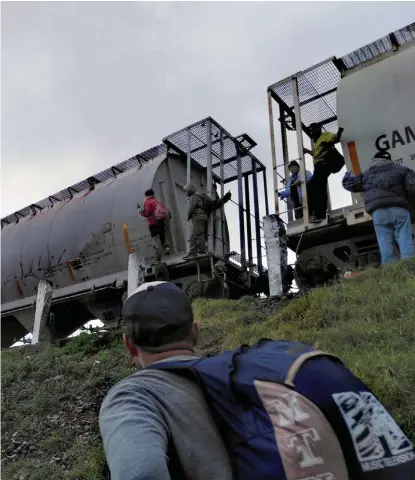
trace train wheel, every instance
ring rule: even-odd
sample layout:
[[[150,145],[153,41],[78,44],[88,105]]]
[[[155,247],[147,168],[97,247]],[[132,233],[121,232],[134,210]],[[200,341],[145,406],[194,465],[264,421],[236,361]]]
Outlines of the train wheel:
[[[225,298],[229,298],[230,292],[228,283],[221,278],[217,277],[206,282],[206,287],[203,295],[207,298],[215,298],[220,299]]]
[[[196,281],[192,281],[187,284],[183,290],[184,290],[189,299],[192,299],[200,297],[201,287],[203,284]]]
[[[187,295],[190,299],[197,298],[229,298],[229,285],[220,278],[216,278],[208,280],[207,278],[202,278],[203,282],[198,282],[197,280],[191,281],[185,286],[184,290]]]
[[[294,275],[295,281],[300,291],[304,293],[314,288],[322,287],[327,285],[339,278],[339,273],[337,269],[333,266],[329,266],[326,270],[319,270],[315,269],[304,272],[297,264],[295,268]]]

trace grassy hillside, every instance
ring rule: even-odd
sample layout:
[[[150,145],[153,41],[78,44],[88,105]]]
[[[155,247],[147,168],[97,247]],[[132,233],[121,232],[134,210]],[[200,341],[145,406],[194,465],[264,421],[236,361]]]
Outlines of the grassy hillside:
[[[415,309],[415,262],[405,262],[382,270],[370,270],[355,279],[317,290],[273,312],[269,304],[250,298],[233,301],[197,300],[194,305],[195,312],[202,325],[202,339],[201,352],[217,352],[245,343],[251,343],[260,338],[295,339],[311,343],[322,349],[336,354],[374,390],[411,437],[415,440]],[[101,480],[104,461],[98,430],[97,417],[100,404],[110,386],[134,370],[120,343],[121,332],[112,332],[104,336],[82,334],[65,347],[23,348],[2,352],[2,478],[26,480],[62,479]]]

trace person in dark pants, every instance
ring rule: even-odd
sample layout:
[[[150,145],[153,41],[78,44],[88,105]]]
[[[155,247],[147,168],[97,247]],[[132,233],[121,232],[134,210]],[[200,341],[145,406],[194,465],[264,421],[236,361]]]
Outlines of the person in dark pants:
[[[184,190],[190,199],[188,214],[188,221],[192,221],[192,232],[189,240],[190,246],[189,253],[182,259],[186,259],[194,257],[198,255],[206,255],[206,245],[208,234],[208,221],[211,213],[224,205],[231,197],[230,191],[221,198],[217,194],[214,194],[214,199],[210,198],[206,193],[197,194],[194,184],[190,182],[184,186]]]
[[[304,149],[304,152],[313,156],[314,170],[312,178],[308,184],[308,198],[310,214],[310,223],[318,223],[325,219],[327,214],[327,210],[328,196],[327,192],[328,188],[328,179],[331,173],[333,173],[332,157],[338,158],[340,155],[335,148],[335,144],[339,142],[344,129],[340,127],[336,135],[328,131],[323,133],[320,125],[314,123],[310,125],[310,134],[315,144],[313,150]]]
[[[295,159],[289,163],[288,168],[290,172],[290,176],[287,184],[287,188],[277,195],[283,200],[288,197],[290,198],[294,211],[295,219],[303,219],[302,198],[302,191],[301,184],[300,167],[299,163]],[[311,180],[312,174],[306,169],[306,179],[307,183]]]
[[[155,252],[156,259],[156,263],[160,263],[163,253],[163,249],[166,255],[170,255],[170,248],[168,240],[166,236],[166,231],[165,218],[157,218],[157,208],[166,217],[171,218],[171,214],[154,196],[154,191],[150,189],[145,192],[143,209],[137,204],[141,215],[147,218],[147,221]],[[161,210],[159,206],[159,205],[161,205]]]

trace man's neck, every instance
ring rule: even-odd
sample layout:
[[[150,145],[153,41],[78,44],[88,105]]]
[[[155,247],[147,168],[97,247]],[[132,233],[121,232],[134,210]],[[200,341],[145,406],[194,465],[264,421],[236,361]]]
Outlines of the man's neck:
[[[144,368],[153,363],[160,361],[165,360],[172,357],[181,356],[194,356],[195,354],[193,350],[189,348],[190,349],[182,349],[172,350],[155,354],[146,354],[145,358],[142,359]]]

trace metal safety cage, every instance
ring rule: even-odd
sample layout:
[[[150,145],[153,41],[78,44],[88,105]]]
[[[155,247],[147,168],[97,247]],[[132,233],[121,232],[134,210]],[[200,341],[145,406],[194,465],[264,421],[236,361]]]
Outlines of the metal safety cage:
[[[52,207],[59,202],[71,199],[74,194],[94,189],[95,185],[106,181],[126,171],[136,168],[140,168],[146,163],[167,152],[167,148],[164,144],[160,144],[130,158],[120,163],[106,169],[88,178],[62,190],[38,202],[13,213],[1,219],[1,228],[9,224],[18,223],[20,218],[23,218],[29,215],[33,215],[47,207]]]
[[[237,183],[238,201],[234,203],[238,206],[239,214],[240,255],[231,252],[230,258],[242,266],[248,267],[251,272],[259,272],[263,271],[262,260],[264,247],[260,240],[264,237],[261,233],[262,227],[259,210],[258,176],[262,171],[264,190],[264,208],[268,215],[268,199],[266,177],[266,168],[250,151],[256,144],[249,135],[243,134],[235,138],[212,118],[208,117],[164,138],[163,142],[170,148],[187,160],[187,182],[190,182],[190,176],[191,168],[195,166],[200,169],[206,170],[207,180],[207,193],[212,195],[214,179],[221,187],[221,196],[224,196],[224,185],[236,181]],[[256,253],[257,265],[253,263],[251,216],[254,220]],[[209,225],[208,236],[208,250],[212,251],[214,234],[213,236],[212,220]],[[225,221],[222,208],[221,211],[221,224],[223,230]],[[251,215],[250,198],[253,199],[254,211]],[[249,177],[252,177],[252,192],[250,192]],[[222,231],[222,239],[226,238]]]
[[[310,138],[309,126],[312,122],[321,126],[323,130],[336,133],[338,129],[336,101],[337,86],[342,76],[354,69],[359,68],[364,64],[378,60],[380,56],[388,56],[405,44],[415,40],[415,22],[407,26],[381,38],[340,58],[331,57],[305,70],[288,77],[268,87],[267,91],[268,95],[269,117],[274,188],[275,214],[287,213],[289,222],[292,220],[292,209],[285,212],[279,212],[278,191],[278,176],[284,183],[289,179],[288,164],[290,160],[288,156],[287,131],[296,131],[297,136],[298,158],[301,168],[301,176],[303,195],[303,205],[304,227],[308,225],[308,207],[307,194],[305,186],[305,165],[303,147],[303,132]],[[277,166],[277,156],[276,152],[273,105],[273,100],[278,103],[281,132],[282,156],[283,162]],[[280,175],[276,169],[284,166],[284,176]]]

